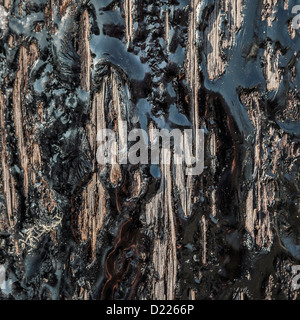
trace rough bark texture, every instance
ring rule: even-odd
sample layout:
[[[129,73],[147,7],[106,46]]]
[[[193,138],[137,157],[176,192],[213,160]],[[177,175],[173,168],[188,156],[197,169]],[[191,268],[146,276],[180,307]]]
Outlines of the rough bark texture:
[[[299,144],[300,132],[300,95],[299,32],[291,28],[291,9],[298,1],[286,0],[86,0],[0,0],[0,177],[0,264],[5,267],[5,283],[1,285],[0,299],[299,299],[299,291],[292,289],[292,266],[300,264]],[[108,128],[115,130],[119,141],[124,139],[124,129],[118,120],[126,121],[128,129],[139,128],[147,130],[151,142],[151,128],[205,129],[205,170],[200,176],[185,176],[185,167],[174,163],[158,165],[122,165],[100,166],[97,159],[97,130]],[[170,151],[162,149],[161,158],[171,157]]]

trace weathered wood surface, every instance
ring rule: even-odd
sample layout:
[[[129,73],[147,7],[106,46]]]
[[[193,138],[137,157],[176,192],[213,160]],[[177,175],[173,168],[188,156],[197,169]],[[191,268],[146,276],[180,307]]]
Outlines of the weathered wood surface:
[[[299,57],[299,32],[291,28],[291,9],[295,1],[259,0],[118,0],[87,1],[65,0],[1,0],[0,5],[0,124],[1,128],[0,195],[0,264],[6,267],[7,290],[0,293],[1,299],[298,299],[299,292],[292,289],[292,266],[300,264],[299,179],[299,89],[300,80]],[[125,133],[117,120],[126,121],[129,129],[138,128],[147,129],[151,141],[151,128],[205,128],[205,170],[200,176],[185,176],[185,167],[172,163],[168,165],[114,165],[108,168],[97,164],[97,131],[104,128],[114,129],[119,139],[123,139]],[[161,157],[171,157],[167,150],[162,150]]]

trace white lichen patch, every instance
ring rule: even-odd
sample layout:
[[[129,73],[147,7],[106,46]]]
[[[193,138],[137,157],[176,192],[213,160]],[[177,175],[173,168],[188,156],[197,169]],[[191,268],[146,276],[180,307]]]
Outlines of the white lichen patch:
[[[5,30],[7,27],[8,21],[7,16],[8,14],[5,8],[3,7],[5,6],[0,5],[0,28],[1,30]]]
[[[56,215],[51,219],[50,223],[49,221],[40,221],[36,223],[33,227],[27,229],[22,233],[20,234],[21,236],[20,242],[23,249],[26,247],[31,251],[33,249],[37,248],[37,246],[40,242],[41,238],[45,235],[50,233],[52,231],[56,230],[59,225],[60,225],[62,221],[62,217],[58,215]]]

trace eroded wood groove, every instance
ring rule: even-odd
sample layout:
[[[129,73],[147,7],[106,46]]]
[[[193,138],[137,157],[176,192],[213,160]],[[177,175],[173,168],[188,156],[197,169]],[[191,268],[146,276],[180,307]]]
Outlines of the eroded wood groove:
[[[2,92],[0,90],[0,114],[1,136],[1,142],[2,150],[1,157],[2,175],[2,179],[3,189],[6,201],[6,205],[8,224],[9,228],[11,228],[15,225],[14,218],[14,212],[17,208],[17,204],[14,200],[15,200],[13,195],[11,185],[13,182],[11,178],[10,169],[6,147],[7,142],[6,141],[7,134],[6,130],[5,119],[5,102],[4,97]],[[6,227],[2,227],[2,231],[4,231]]]
[[[210,80],[216,79],[225,72],[226,65],[223,61],[222,56],[224,51],[232,46],[235,38],[235,34],[240,29],[243,20],[242,15],[242,0],[229,0],[221,1],[219,0],[214,2],[214,9],[210,14],[208,20],[208,25],[204,31],[204,49],[207,59],[207,70]],[[224,27],[220,24],[225,23]],[[224,29],[224,33],[220,31]]]
[[[80,23],[79,51],[79,55],[81,59],[81,88],[86,91],[90,91],[90,72],[91,58],[89,41],[90,31],[89,15],[87,10],[85,10],[81,18]]]
[[[127,46],[129,46],[133,39],[133,1],[135,0],[124,0],[124,8],[125,16],[126,34]]]
[[[171,300],[175,298],[175,291],[177,276],[177,271],[176,230],[175,213],[173,209],[171,169],[170,165],[165,164],[161,166],[161,175],[162,175],[160,187],[157,194],[146,206],[145,214],[146,216],[146,226],[149,228],[153,228],[153,236],[154,238],[152,263],[153,261],[154,272],[152,286],[153,286],[151,298],[155,300],[162,300],[166,299]],[[169,150],[162,149],[161,156],[165,160],[171,156]],[[151,128],[149,130],[151,133]]]
[[[29,179],[28,174],[28,170],[29,160],[28,156],[26,139],[24,131],[24,123],[23,116],[24,110],[23,103],[24,95],[27,91],[28,73],[28,68],[33,64],[37,57],[37,50],[36,45],[32,44],[30,48],[29,54],[26,48],[22,46],[20,50],[19,57],[18,69],[16,77],[14,84],[13,95],[13,103],[14,121],[17,139],[18,139],[18,147],[20,160],[21,164],[24,174],[24,192],[26,196],[28,195]]]

